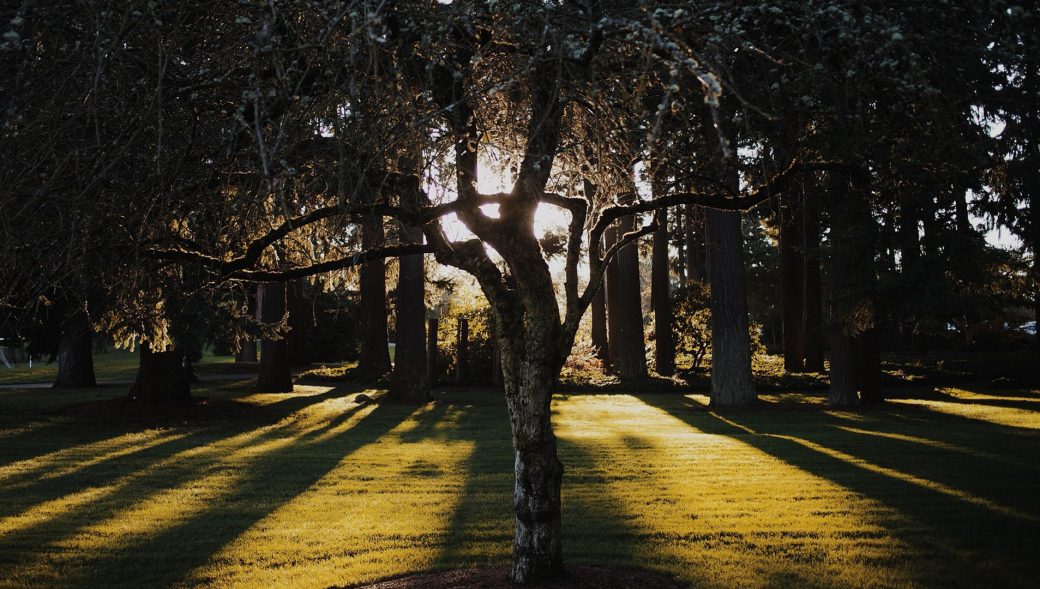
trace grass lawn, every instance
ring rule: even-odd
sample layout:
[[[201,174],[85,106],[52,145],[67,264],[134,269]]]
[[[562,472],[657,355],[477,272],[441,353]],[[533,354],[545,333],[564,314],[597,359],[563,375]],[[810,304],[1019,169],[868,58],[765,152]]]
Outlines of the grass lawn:
[[[104,352],[94,354],[93,358],[96,378],[100,380],[133,380],[137,374],[139,358],[139,353],[118,349],[109,349]],[[57,373],[57,362],[49,363],[35,359],[31,368],[26,362],[13,364],[11,369],[0,365],[0,384],[45,383],[53,382]],[[196,372],[203,373],[220,370],[225,365],[234,363],[234,357],[213,355],[210,351],[206,351],[202,359],[195,367]]]
[[[94,391],[0,391],[0,586],[153,587],[164,586],[261,587],[329,587],[414,571],[507,563],[511,538],[512,460],[504,401],[493,391],[447,391],[425,407],[352,402],[359,389],[303,386],[293,395],[252,395],[244,382],[197,391],[214,400],[190,420],[179,414],[160,421],[134,414],[116,419],[93,406],[54,413],[54,407],[125,394],[118,386]],[[1040,577],[1040,391],[946,388],[895,401],[879,412],[837,412],[819,407],[818,400],[769,395],[763,409],[719,414],[706,410],[704,396],[674,394],[559,395],[555,403],[555,420],[564,465],[564,549],[568,562],[638,567],[668,572],[697,587],[762,586],[833,587],[866,586],[1028,586]]]

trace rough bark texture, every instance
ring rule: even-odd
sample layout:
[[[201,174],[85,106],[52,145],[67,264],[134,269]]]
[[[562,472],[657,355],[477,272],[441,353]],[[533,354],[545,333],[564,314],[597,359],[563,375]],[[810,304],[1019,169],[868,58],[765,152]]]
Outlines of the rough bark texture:
[[[387,327],[385,262],[382,258],[363,263],[360,272],[360,310],[361,316],[358,371],[368,375],[380,376],[389,372],[391,368]],[[364,250],[370,250],[383,244],[385,236],[383,222],[381,217],[365,217],[362,223],[362,245]]]
[[[615,371],[620,367],[621,344],[621,311],[619,269],[618,257],[616,257],[607,264],[603,289],[605,296],[607,319],[609,367]],[[617,227],[610,227],[604,234],[606,248],[611,247],[617,240]]]
[[[264,392],[292,392],[293,384],[289,358],[288,340],[284,337],[280,339],[265,339],[261,341],[259,369],[257,383],[258,390]],[[281,321],[285,315],[287,303],[287,289],[284,283],[268,282],[260,285],[258,289],[257,302],[258,321],[273,323]]]
[[[399,258],[399,275],[396,298],[395,360],[389,388],[389,396],[396,399],[423,402],[430,398],[429,374],[427,368],[426,348],[425,283],[424,259],[422,255],[410,255]],[[402,243],[421,243],[422,234],[413,228],[402,228]]]
[[[654,233],[653,240],[651,290],[652,305],[654,313],[656,372],[667,377],[675,372],[675,348],[672,335],[672,311],[670,301],[669,241],[667,209],[657,212],[658,231]]]
[[[148,341],[140,344],[139,368],[137,376],[129,394],[132,400],[150,403],[182,403],[190,400],[190,385],[182,366],[182,355],[174,350],[153,352]]]
[[[717,407],[736,407],[748,405],[756,399],[752,377],[748,311],[740,212],[707,209],[705,215],[710,281],[710,299],[712,318],[712,366],[710,404]]]
[[[92,359],[92,345],[90,321],[85,311],[77,308],[66,320],[62,326],[57,357],[57,374],[53,387],[84,388],[97,386]]]
[[[805,297],[803,292],[805,279],[804,272],[802,221],[800,194],[790,193],[781,204],[779,229],[780,287],[781,299],[784,365],[786,372],[802,372],[805,368],[804,362],[805,350]]]
[[[816,193],[813,191],[806,194],[803,204],[804,300],[804,370],[814,372],[822,372],[824,368],[824,344],[822,303],[823,299],[820,257],[820,226],[819,199]]]

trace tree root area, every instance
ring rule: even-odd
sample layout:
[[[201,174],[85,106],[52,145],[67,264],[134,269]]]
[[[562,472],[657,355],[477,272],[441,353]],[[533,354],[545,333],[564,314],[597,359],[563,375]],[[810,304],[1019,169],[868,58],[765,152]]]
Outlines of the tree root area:
[[[652,572],[629,569],[621,569],[599,566],[576,565],[568,567],[566,575],[560,578],[528,585],[516,585],[509,580],[510,567],[460,569],[407,576],[354,587],[358,589],[498,589],[502,588],[547,589],[683,589],[687,587],[667,576]]]

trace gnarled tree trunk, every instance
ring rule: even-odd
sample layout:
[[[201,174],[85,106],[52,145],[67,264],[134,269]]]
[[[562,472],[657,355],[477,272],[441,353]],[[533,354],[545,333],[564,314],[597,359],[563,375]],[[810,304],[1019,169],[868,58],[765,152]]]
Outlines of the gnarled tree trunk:
[[[67,317],[61,329],[57,359],[57,374],[53,387],[84,388],[97,386],[95,376],[92,357],[92,342],[90,321],[84,309],[77,309]]]

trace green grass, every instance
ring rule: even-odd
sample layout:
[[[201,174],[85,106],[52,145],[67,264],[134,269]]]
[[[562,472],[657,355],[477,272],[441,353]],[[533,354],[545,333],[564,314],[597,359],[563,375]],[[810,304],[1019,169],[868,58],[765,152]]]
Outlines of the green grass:
[[[214,400],[194,414],[154,418],[139,413],[110,415],[96,403],[55,414],[55,407],[122,395],[120,388],[93,391],[0,391],[0,586],[152,587],[163,586],[258,587],[328,587],[415,571],[508,563],[511,537],[512,460],[505,407],[499,392],[442,392],[426,406],[352,403],[358,389],[302,386],[292,395],[252,395],[244,382],[199,391]],[[827,411],[816,397],[766,396],[763,409],[719,414],[706,410],[703,396],[671,394],[559,395],[555,402],[555,421],[564,465],[564,551],[568,562],[640,567],[671,573],[697,587],[1028,586],[1040,575],[1040,465],[1040,390],[976,390],[950,388],[906,393],[879,412]]]
[[[137,374],[139,353],[118,349],[109,349],[103,352],[94,354],[93,358],[96,378],[100,380],[132,380]],[[0,384],[46,383],[53,382],[57,373],[57,362],[49,363],[34,360],[32,367],[23,362],[15,364],[10,368],[0,366]],[[203,373],[220,370],[223,366],[235,362],[232,356],[217,356],[206,350],[201,361],[195,365],[196,372]]]

